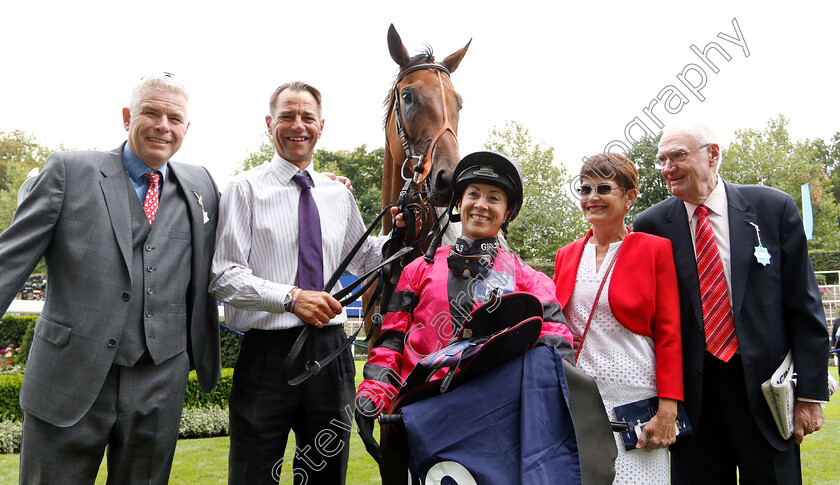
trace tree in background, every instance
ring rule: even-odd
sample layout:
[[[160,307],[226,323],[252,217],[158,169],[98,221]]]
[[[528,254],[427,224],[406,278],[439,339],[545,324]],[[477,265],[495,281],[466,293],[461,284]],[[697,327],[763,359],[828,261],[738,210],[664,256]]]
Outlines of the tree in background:
[[[533,266],[543,269],[552,268],[556,251],[564,245],[584,235],[588,227],[580,211],[578,200],[570,195],[571,179],[565,167],[553,165],[553,148],[534,143],[529,132],[520,122],[508,121],[503,128],[492,128],[484,148],[505,154],[517,161],[523,178],[524,200],[519,216],[510,224],[507,241],[512,250]]]
[[[658,145],[662,132],[653,137],[647,136],[632,145],[630,151],[627,155],[638,169],[639,175],[639,194],[627,217],[627,224],[631,225],[634,218],[647,208],[671,196],[666,184],[656,164],[656,156],[658,152]]]
[[[366,224],[370,224],[381,211],[381,184],[382,180],[384,149],[378,148],[369,152],[364,144],[353,150],[341,150],[333,152],[321,149],[316,150],[313,155],[313,162],[316,170],[322,172],[329,172],[349,178],[353,184],[354,190],[354,197]],[[251,153],[235,168],[234,175],[271,161],[276,151],[270,135],[266,133],[263,141],[256,151]]]
[[[10,224],[16,209],[16,205],[18,190],[29,172],[34,168],[42,169],[50,150],[46,147],[40,145],[33,136],[20,131],[15,131],[8,133],[0,132],[0,232],[6,229]]]
[[[234,170],[233,175],[235,175],[268,162],[271,160],[276,152],[270,133],[264,133],[263,140],[257,150],[249,154]]]
[[[814,151],[814,156],[830,179],[831,191],[836,203],[840,204],[840,132],[836,132],[828,144],[821,139],[816,139],[809,144]]]
[[[801,185],[809,182],[812,201],[814,224],[814,237],[808,242],[811,249],[832,249],[840,246],[840,208],[832,191],[832,184],[825,166],[826,162],[830,167],[835,162],[825,157],[832,152],[822,141],[814,142],[808,140],[792,142],[787,131],[788,120],[782,115],[775,119],[771,119],[763,131],[751,129],[737,130],[735,140],[723,152],[722,163],[719,172],[723,178],[730,182],[742,184],[760,184],[776,188],[790,194],[802,210]]]
[[[51,150],[39,144],[35,137],[21,131],[17,130],[9,133],[0,132],[0,232],[4,231],[11,223],[16,209],[18,192],[30,171],[35,168],[42,169]],[[43,257],[34,270],[32,274],[45,274],[46,270]],[[63,146],[58,150],[66,150]]]
[[[317,170],[335,173],[349,178],[354,185],[354,195],[365,224],[370,224],[381,211],[381,190],[383,169],[384,149],[378,148],[369,152],[364,144],[351,151],[341,150],[333,152],[320,149],[315,152],[313,156]]]

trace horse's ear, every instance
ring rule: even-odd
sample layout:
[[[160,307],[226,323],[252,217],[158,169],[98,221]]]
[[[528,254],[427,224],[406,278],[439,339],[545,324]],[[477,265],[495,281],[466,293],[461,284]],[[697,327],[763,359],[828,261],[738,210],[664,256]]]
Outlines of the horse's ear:
[[[450,73],[454,72],[456,70],[467,51],[471,43],[472,38],[466,45],[461,49],[450,55],[442,61],[442,65],[448,69]]]
[[[391,24],[388,31],[387,41],[391,57],[401,68],[410,62],[410,57],[399,36],[393,24]]]

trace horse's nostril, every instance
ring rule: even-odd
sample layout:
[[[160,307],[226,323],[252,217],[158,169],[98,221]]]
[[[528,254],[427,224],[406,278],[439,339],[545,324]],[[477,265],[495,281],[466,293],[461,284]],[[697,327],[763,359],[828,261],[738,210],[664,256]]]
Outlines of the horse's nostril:
[[[451,172],[445,169],[441,169],[438,173],[435,180],[435,189],[440,192],[445,192],[450,188],[451,176]]]

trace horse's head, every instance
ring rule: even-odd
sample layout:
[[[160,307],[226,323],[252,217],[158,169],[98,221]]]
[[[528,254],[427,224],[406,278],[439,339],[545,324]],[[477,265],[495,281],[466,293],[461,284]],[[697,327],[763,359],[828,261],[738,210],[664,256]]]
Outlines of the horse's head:
[[[470,44],[452,54],[439,63],[435,62],[431,49],[412,57],[407,52],[395,28],[391,25],[388,32],[388,44],[391,57],[400,67],[396,80],[387,100],[388,110],[385,121],[386,139],[386,152],[404,179],[414,177],[417,192],[426,192],[430,202],[436,206],[446,206],[451,198],[450,183],[452,171],[460,159],[457,138],[457,131],[461,98],[452,85],[450,74],[457,69]]]

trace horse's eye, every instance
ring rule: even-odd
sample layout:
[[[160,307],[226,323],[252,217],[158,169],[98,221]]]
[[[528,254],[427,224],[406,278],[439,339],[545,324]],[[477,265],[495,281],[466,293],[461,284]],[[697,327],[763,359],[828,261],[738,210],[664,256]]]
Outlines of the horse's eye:
[[[407,104],[408,104],[412,103],[414,99],[413,96],[412,92],[407,89],[402,91],[401,97],[403,102]]]

